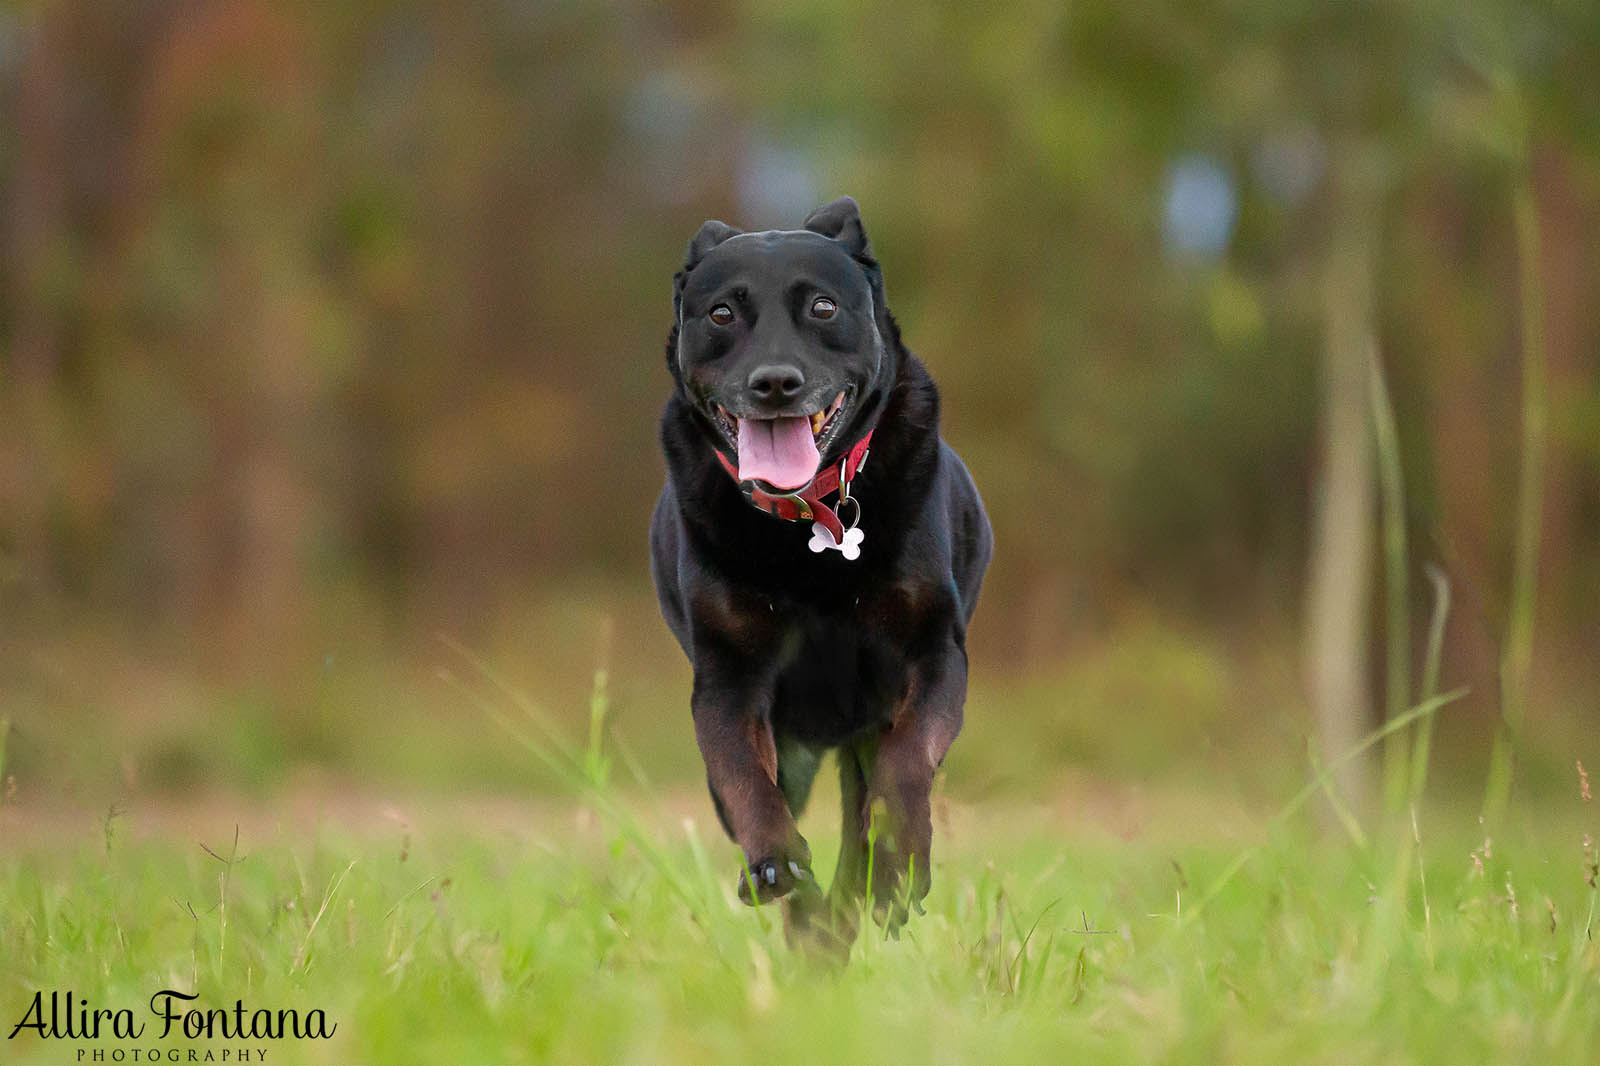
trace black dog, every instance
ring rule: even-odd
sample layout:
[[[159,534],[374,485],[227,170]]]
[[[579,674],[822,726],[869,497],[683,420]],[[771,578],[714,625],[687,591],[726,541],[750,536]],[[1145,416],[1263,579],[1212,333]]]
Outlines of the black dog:
[[[692,240],[674,286],[675,322],[666,349],[675,388],[662,416],[661,436],[669,473],[651,523],[652,568],[663,615],[693,665],[692,716],[718,817],[749,863],[739,889],[746,902],[786,896],[786,929],[848,947],[870,874],[876,915],[896,929],[930,885],[930,788],[937,768],[961,726],[967,674],[965,635],[992,552],[992,531],[970,474],[938,432],[939,395],[924,366],[902,345],[854,200],[845,196],[812,212],[802,230],[743,233],[719,221],[706,221]],[[826,899],[811,876],[809,847],[795,827],[824,750],[838,748],[844,827],[837,873]],[[876,854],[869,856],[869,824],[877,812]]]

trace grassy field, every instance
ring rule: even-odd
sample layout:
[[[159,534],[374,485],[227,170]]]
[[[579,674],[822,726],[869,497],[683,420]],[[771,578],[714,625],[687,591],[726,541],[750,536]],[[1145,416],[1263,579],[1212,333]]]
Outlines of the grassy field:
[[[26,1027],[5,1044],[5,1062],[192,1061],[243,1049],[265,1063],[730,1062],[1594,1062],[1600,1055],[1600,947],[1595,941],[1594,807],[1579,798],[1529,811],[1488,842],[1471,817],[1437,813],[1394,844],[1362,844],[1318,830],[1311,816],[1268,818],[1181,788],[1116,793],[1091,787],[1036,804],[939,802],[935,885],[925,915],[891,941],[869,924],[843,971],[790,953],[775,910],[750,911],[734,900],[735,856],[698,795],[627,793],[575,779],[572,802],[473,804],[416,801],[403,813],[377,797],[109,812],[99,819],[0,807],[0,1015],[10,1033],[40,991],[71,991],[94,1010],[128,1008],[145,1029],[138,1040],[50,1038]],[[148,1003],[163,988],[196,994],[195,1008],[325,1011],[328,1039],[165,1039]],[[820,857],[837,847],[831,796],[819,795],[804,825]],[[569,777],[604,777],[604,767],[570,751]]]
[[[735,900],[736,849],[722,836],[701,788],[651,783],[651,771],[677,765],[652,736],[617,728],[603,673],[592,687],[587,725],[550,719],[475,660],[476,682],[450,685],[500,767],[475,796],[461,787],[465,755],[441,739],[436,755],[456,770],[422,781],[280,773],[277,784],[136,792],[116,805],[48,786],[39,746],[21,787],[0,790],[0,1003],[4,1063],[163,1062],[390,1063],[1485,1062],[1600,1062],[1600,944],[1596,944],[1599,815],[1570,753],[1543,752],[1502,824],[1483,827],[1467,776],[1440,765],[1423,802],[1391,831],[1366,837],[1329,816],[1314,778],[1266,755],[1274,734],[1217,726],[1231,750],[1185,735],[1192,757],[1138,777],[1127,767],[1170,765],[1086,732],[1056,741],[1100,756],[1070,777],[1034,714],[1035,744],[1016,744],[1014,706],[987,691],[936,792],[934,882],[926,912],[892,940],[868,920],[844,969],[791,953],[776,909],[749,910]],[[321,1011],[329,1037],[229,1036],[217,1014],[211,1036],[184,1037],[184,1010],[235,1012]],[[837,793],[826,767],[802,825],[826,880],[838,844]],[[60,1014],[125,1009],[139,1036],[86,1038],[50,1029],[52,991]],[[1148,685],[1190,693],[1200,715],[1214,670],[1143,649],[1141,664],[1172,662]],[[1113,706],[1141,707],[1156,697],[1086,670],[1071,690]],[[180,1021],[165,1035],[151,998],[168,988],[198,998],[171,1002]],[[1158,731],[1127,730],[1104,714],[1074,713],[1073,721],[1100,722],[1126,746]],[[1010,697],[1049,708],[1064,697],[1027,688]],[[374,721],[347,728],[386,743]],[[681,718],[659,726],[687,745]]]

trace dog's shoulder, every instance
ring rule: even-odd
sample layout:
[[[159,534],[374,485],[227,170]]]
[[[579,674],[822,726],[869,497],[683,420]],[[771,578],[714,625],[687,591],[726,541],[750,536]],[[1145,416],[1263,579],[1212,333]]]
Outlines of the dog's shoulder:
[[[964,621],[969,621],[975,609],[982,581],[993,555],[994,544],[992,527],[975,482],[960,455],[942,437],[940,441],[939,483],[945,523],[950,535],[950,569],[956,585]]]

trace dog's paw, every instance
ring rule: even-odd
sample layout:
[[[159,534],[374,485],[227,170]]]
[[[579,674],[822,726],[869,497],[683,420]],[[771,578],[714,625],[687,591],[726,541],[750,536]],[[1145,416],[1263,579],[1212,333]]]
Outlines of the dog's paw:
[[[902,928],[908,921],[912,913],[922,915],[926,913],[921,900],[913,896],[903,895],[891,896],[887,895],[875,898],[872,909],[872,916],[875,923],[885,930],[886,934],[892,938],[898,939]]]
[[[858,932],[858,906],[852,905],[837,907],[819,892],[800,890],[793,893],[783,901],[785,941],[791,950],[825,966],[838,967],[847,963]]]
[[[758,901],[764,903],[784,897],[799,885],[815,885],[815,880],[809,868],[794,860],[777,858],[754,861],[739,878],[738,893],[740,900],[748,906]]]
[[[880,843],[871,888],[873,920],[895,938],[912,913],[925,914],[922,901],[931,889],[931,876],[926,852],[902,856]]]

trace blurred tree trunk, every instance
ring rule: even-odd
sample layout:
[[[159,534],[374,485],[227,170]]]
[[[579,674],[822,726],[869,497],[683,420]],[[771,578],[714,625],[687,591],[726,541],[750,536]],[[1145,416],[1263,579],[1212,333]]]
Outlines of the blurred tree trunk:
[[[37,11],[25,30],[17,96],[12,106],[20,135],[16,141],[15,180],[5,223],[7,231],[4,301],[12,306],[13,323],[8,363],[0,368],[0,549],[8,542],[15,553],[14,564],[6,567],[38,587],[54,584],[49,529],[54,477],[51,467],[55,450],[55,407],[52,397],[61,356],[62,335],[58,319],[60,275],[66,264],[64,103],[68,89],[56,43],[44,16]]]
[[[1591,298],[1594,277],[1590,268],[1600,227],[1600,205],[1583,195],[1571,152],[1559,145],[1543,145],[1533,154],[1532,175],[1540,237],[1544,351],[1555,432],[1565,435],[1551,441],[1543,505],[1538,628],[1554,638],[1560,633],[1560,620],[1593,624],[1597,619],[1591,595],[1581,575],[1585,531],[1584,510],[1594,499],[1593,467],[1571,443],[1585,416],[1583,404],[1592,412],[1600,410],[1600,345]],[[1579,636],[1567,652],[1595,646]]]
[[[1446,687],[1467,686],[1470,694],[1449,709],[1450,720],[1471,723],[1470,730],[1480,736],[1491,732],[1499,714],[1497,687],[1498,660],[1496,624],[1491,620],[1499,614],[1496,527],[1504,496],[1500,472],[1508,462],[1505,430],[1515,398],[1514,388],[1499,378],[1495,333],[1482,324],[1487,315],[1470,313],[1478,293],[1461,267],[1473,220],[1469,204],[1448,181],[1432,180],[1416,187],[1411,194],[1415,243],[1440,253],[1418,258],[1406,316],[1419,327],[1417,351],[1424,362],[1430,398],[1429,441],[1434,522],[1425,532],[1429,554],[1446,568],[1451,580],[1453,606],[1447,624],[1444,653]],[[1509,234],[1497,230],[1485,235],[1483,257],[1500,264],[1514,261],[1514,244]],[[1509,269],[1500,284],[1512,285]]]
[[[250,406],[240,412],[240,435],[229,467],[237,473],[232,504],[237,540],[233,571],[227,584],[224,630],[235,667],[249,669],[276,657],[302,654],[308,619],[306,556],[318,501],[295,445],[312,435],[309,416],[318,399],[309,363],[312,343],[307,334],[307,314],[295,305],[294,258],[245,274],[250,280],[239,288],[238,303],[253,308],[237,330],[237,353],[247,373],[243,398]]]
[[[1320,466],[1315,482],[1307,606],[1307,669],[1318,743],[1325,763],[1335,761],[1360,742],[1369,722],[1368,637],[1373,539],[1374,459],[1368,412],[1369,354],[1375,346],[1374,303],[1378,184],[1369,147],[1345,138],[1333,144],[1330,177],[1330,239],[1322,296],[1324,334]],[[1335,785],[1344,800],[1360,810],[1369,806],[1372,798],[1371,761],[1364,757],[1350,760],[1335,771]]]

